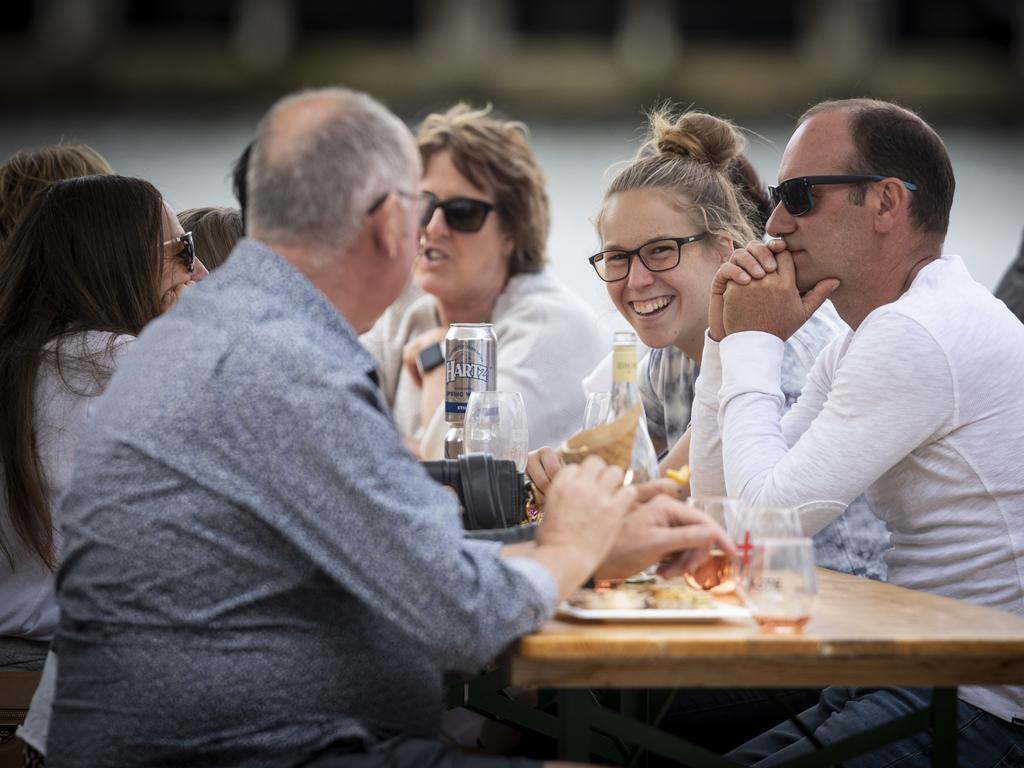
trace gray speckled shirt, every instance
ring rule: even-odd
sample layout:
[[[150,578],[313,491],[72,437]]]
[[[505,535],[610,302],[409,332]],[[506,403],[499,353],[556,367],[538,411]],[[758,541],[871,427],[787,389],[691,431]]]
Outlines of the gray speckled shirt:
[[[674,347],[653,349],[641,363],[638,378],[650,435],[671,447],[682,437],[690,423],[695,383],[700,370],[699,364]],[[889,533],[884,523],[875,516],[865,498],[861,496],[854,500],[843,514],[814,536],[815,556],[818,565],[844,572],[881,580],[886,579],[886,566],[883,555],[891,546]],[[847,328],[830,303],[826,303],[786,342],[781,369],[781,385],[787,410],[797,401],[808,373],[822,349]]]
[[[431,481],[404,447],[372,378],[373,360],[325,297],[275,253],[253,240],[243,240],[225,266],[186,294],[173,312],[147,327],[111,382],[85,437],[63,511],[65,526],[64,559],[57,585],[62,618],[56,642],[61,664],[46,762],[51,766],[293,765],[339,738],[375,740],[399,733],[433,735],[442,711],[442,673],[476,668],[551,615],[558,596],[555,581],[533,560],[499,558],[499,544],[464,539],[455,503],[448,492]]]

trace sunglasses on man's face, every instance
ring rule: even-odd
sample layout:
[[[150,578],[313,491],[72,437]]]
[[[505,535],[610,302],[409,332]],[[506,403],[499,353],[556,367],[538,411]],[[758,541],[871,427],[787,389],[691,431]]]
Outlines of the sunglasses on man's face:
[[[450,198],[442,201],[435,195],[426,191],[425,195],[429,201],[424,211],[421,221],[421,226],[425,228],[430,222],[438,208],[442,210],[447,226],[452,230],[464,233],[476,233],[482,228],[489,213],[497,208],[494,204],[472,198],[460,197]]]
[[[180,242],[183,248],[175,255],[182,259],[186,269],[190,274],[194,272],[196,256],[196,251],[194,242],[193,233],[189,231],[171,240],[162,243],[163,246],[173,245]]]
[[[863,183],[880,181],[893,177],[874,175],[824,175],[822,176],[807,176],[788,179],[777,186],[769,186],[768,189],[773,210],[781,203],[791,216],[803,216],[812,210],[814,203],[813,186]],[[903,180],[899,180],[909,191],[916,192],[918,188],[916,184]]]

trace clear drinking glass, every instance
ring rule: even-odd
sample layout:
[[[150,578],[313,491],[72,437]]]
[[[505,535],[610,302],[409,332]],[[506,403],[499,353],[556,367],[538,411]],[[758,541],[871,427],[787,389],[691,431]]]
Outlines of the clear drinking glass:
[[[485,453],[493,455],[497,459],[507,459],[515,462],[517,470],[521,472],[526,470],[528,447],[528,429],[525,405],[519,392],[509,392],[477,391],[472,393],[468,401],[464,421],[464,444],[466,453]]]
[[[713,548],[707,561],[692,572],[683,575],[687,582],[695,588],[706,590],[719,595],[732,594],[737,590],[734,578],[734,562],[722,549]],[[734,542],[738,544],[735,533],[744,505],[741,499],[732,497],[707,497],[699,498],[689,497],[686,502],[691,506],[703,511],[723,528]]]
[[[592,392],[588,394],[584,413],[583,430],[591,429],[605,423],[608,419],[611,405],[611,392]]]
[[[817,593],[813,545],[810,538],[781,538],[767,537],[759,540],[753,548],[748,572],[744,582],[743,596],[756,621],[767,631],[786,633],[799,632],[810,617]]]
[[[743,505],[732,513],[733,521],[731,525],[727,522],[727,530],[736,547],[737,553],[734,563],[734,573],[739,591],[743,593],[748,580],[747,573],[754,547],[764,538],[798,539],[803,537],[799,515],[795,509],[788,507],[751,506]]]

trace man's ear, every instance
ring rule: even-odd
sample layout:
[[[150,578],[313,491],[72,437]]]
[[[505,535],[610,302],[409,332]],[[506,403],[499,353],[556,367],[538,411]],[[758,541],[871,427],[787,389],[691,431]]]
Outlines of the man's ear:
[[[376,251],[388,259],[395,259],[401,252],[401,244],[403,239],[405,223],[401,203],[396,195],[389,195],[379,209],[372,214],[370,225],[371,238]]]
[[[874,217],[876,230],[880,232],[889,232],[895,225],[898,220],[908,214],[912,193],[897,179],[888,179],[879,184]]]

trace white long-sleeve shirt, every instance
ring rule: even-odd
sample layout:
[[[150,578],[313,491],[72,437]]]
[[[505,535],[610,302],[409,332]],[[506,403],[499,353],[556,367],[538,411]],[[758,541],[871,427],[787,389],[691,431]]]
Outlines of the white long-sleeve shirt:
[[[694,413],[691,458],[695,496],[726,492],[754,503],[798,506],[807,535],[821,529],[862,491],[892,533],[893,548],[886,555],[890,583],[1024,614],[1024,398],[1020,395],[1024,372],[1024,325],[970,276],[959,256],[945,256],[925,266],[900,298],[871,312],[858,329],[839,338],[821,353],[796,404],[783,416],[779,374],[783,344],[776,336],[758,332],[735,333],[718,344],[706,339]],[[1024,689],[964,687],[960,697],[1006,720],[1024,716]]]
[[[51,354],[60,345],[60,365],[55,356],[44,357],[35,381],[33,392],[33,429],[46,492],[54,517],[57,513],[57,503],[69,481],[80,436],[98,395],[102,392],[118,359],[134,336],[115,336],[107,332],[91,331],[67,335],[46,345]],[[54,588],[54,575],[34,555],[15,532],[7,506],[6,494],[0,494],[0,527],[7,542],[12,543],[13,565],[0,553],[0,637],[9,636],[50,641],[57,626],[58,612]],[[59,521],[54,519],[55,546],[59,549],[60,537]]]
[[[47,345],[46,350],[52,354],[59,349],[59,358],[54,354],[45,357],[36,377],[33,392],[33,416],[36,445],[54,520],[55,547],[60,550],[61,530],[57,503],[69,484],[79,443],[99,396],[105,388],[112,373],[135,337],[99,331],[86,331],[62,336]],[[50,640],[57,626],[59,616],[53,574],[34,557],[18,538],[16,542],[14,569],[0,556],[0,634]],[[52,699],[56,680],[56,656],[50,652],[24,724],[18,730],[19,737],[44,755]],[[5,495],[0,495],[0,523],[9,541],[13,532]]]

